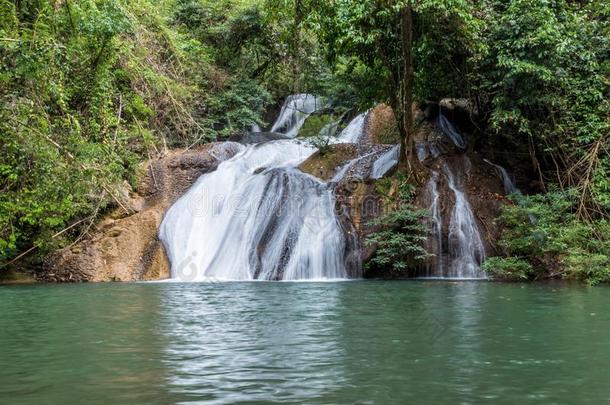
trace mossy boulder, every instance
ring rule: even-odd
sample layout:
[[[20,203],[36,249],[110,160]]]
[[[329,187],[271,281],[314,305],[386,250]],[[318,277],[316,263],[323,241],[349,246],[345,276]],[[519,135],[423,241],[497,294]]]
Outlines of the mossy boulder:
[[[330,180],[337,169],[337,168],[349,160],[354,159],[357,155],[357,147],[352,144],[335,144],[329,146],[325,153],[316,152],[306,160],[299,166],[300,170],[326,181]]]

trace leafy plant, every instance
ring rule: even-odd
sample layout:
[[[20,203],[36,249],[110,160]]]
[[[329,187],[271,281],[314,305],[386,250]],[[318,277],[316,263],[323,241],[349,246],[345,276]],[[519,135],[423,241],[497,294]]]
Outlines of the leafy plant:
[[[533,266],[525,260],[515,257],[491,257],[484,262],[482,268],[492,279],[524,280],[529,279],[534,272]]]
[[[570,190],[565,192],[555,191],[542,195],[526,196],[514,195],[510,198],[516,199],[516,204],[505,206],[502,211],[500,222],[503,228],[500,244],[508,258],[489,259],[484,266],[490,273],[506,278],[541,278],[558,277],[582,279],[592,284],[610,280],[610,254],[609,223],[605,220],[589,223],[580,221],[576,214],[578,206],[578,191]]]
[[[427,239],[428,230],[424,223],[424,219],[428,216],[428,211],[418,209],[411,204],[414,188],[403,180],[399,188],[397,207],[371,223],[379,229],[366,238],[366,246],[375,247],[375,253],[367,264],[368,270],[377,269],[383,273],[398,274],[405,274],[411,269],[416,268],[417,264],[430,257],[424,246]]]

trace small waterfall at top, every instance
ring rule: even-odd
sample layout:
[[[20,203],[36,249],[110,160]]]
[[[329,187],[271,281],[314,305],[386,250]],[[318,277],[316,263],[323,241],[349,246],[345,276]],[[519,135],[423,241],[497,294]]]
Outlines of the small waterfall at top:
[[[362,135],[364,130],[364,126],[365,120],[367,113],[363,113],[358,115],[353,119],[350,122],[343,130],[338,137],[337,141],[344,143],[357,143]]]
[[[466,141],[462,135],[458,132],[454,126],[445,116],[442,111],[442,108],[439,109],[439,114],[437,118],[437,125],[442,132],[452,141],[455,146],[462,150],[466,149]]]
[[[469,158],[463,154],[457,164],[449,164],[443,155],[447,149],[440,140],[436,139],[429,142],[417,144],[418,157],[422,162],[429,157],[438,158],[440,162],[440,171],[432,170],[432,174],[426,186],[426,191],[430,216],[429,222],[430,236],[427,243],[428,251],[435,256],[427,262],[424,277],[437,278],[474,279],[485,278],[485,274],[480,267],[485,258],[485,248],[475,216],[462,184],[461,179],[468,176],[470,164]],[[465,139],[454,126],[443,114],[441,109],[436,121],[437,127],[443,134],[455,147],[460,152],[466,149],[467,144]],[[441,197],[439,189],[441,182],[446,185],[448,190],[454,195],[453,205],[448,219],[444,220],[441,208]]]
[[[220,164],[215,171],[202,175],[197,181],[167,212],[159,230],[159,236],[165,246],[171,265],[172,278],[181,281],[227,280],[296,280],[341,279],[360,274],[348,265],[353,261],[356,240],[345,232],[336,214],[333,182],[326,183],[296,168],[317,150],[307,142],[297,139],[280,139],[246,146],[240,145],[241,152]],[[288,97],[271,130],[295,138],[308,115],[325,106],[316,96],[300,94]],[[364,115],[359,115],[331,143],[355,142],[362,136]]]
[[[278,132],[283,134],[290,138],[296,137],[301,127],[309,115],[318,110],[328,105],[319,97],[308,94],[297,94],[287,97],[281,110],[279,116],[271,128],[271,132]]]
[[[514,180],[509,174],[507,170],[503,167],[499,165],[495,164],[485,158],[484,161],[495,168],[499,173],[503,183],[504,190],[507,195],[515,193],[520,193],[520,191],[516,185]]]
[[[370,178],[374,179],[378,179],[384,176],[386,172],[398,164],[399,159],[400,155],[400,146],[396,145],[382,155],[374,162],[370,176]]]
[[[502,180],[506,196],[512,194],[522,195],[521,190],[517,186],[514,179],[503,166],[497,165],[486,159],[482,159],[487,163],[495,168],[498,172]],[[536,216],[530,212],[528,214],[528,218],[531,224],[536,224],[537,220]]]

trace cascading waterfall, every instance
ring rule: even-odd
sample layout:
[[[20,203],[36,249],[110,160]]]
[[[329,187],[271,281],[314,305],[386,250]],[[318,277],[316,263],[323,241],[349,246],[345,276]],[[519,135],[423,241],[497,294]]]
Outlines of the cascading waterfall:
[[[449,165],[443,156],[439,141],[434,140],[428,143],[422,142],[417,145],[418,158],[423,161],[430,156],[441,159],[441,172],[434,170],[426,186],[430,218],[428,222],[430,231],[427,248],[435,256],[428,261],[425,270],[425,277],[436,278],[471,279],[478,279],[485,278],[485,274],[480,267],[485,258],[485,247],[471,206],[460,182],[460,178],[468,175],[470,161],[464,154],[462,157],[464,165]],[[446,137],[460,150],[466,149],[466,140],[443,114],[441,110],[437,119],[437,126]],[[441,177],[446,180],[447,187],[454,197],[454,202],[449,219],[444,222],[441,211],[439,187]],[[447,223],[445,232],[443,232],[443,225]]]
[[[503,166],[497,165],[486,159],[482,159],[487,163],[494,167],[500,174],[505,192],[506,195],[515,194],[522,195],[521,190],[517,187],[514,179]],[[537,220],[536,216],[532,213],[528,213],[528,218],[531,224],[536,224]]]
[[[378,158],[374,163],[371,171],[370,178],[374,179],[378,179],[382,177],[392,168],[398,164],[400,151],[400,145],[395,145],[395,146]]]
[[[500,174],[503,184],[505,190],[505,194],[509,195],[515,193],[519,193],[520,191],[516,185],[513,179],[505,168],[499,165],[495,164],[485,158],[484,161],[495,168]]]
[[[473,213],[470,205],[454,173],[448,165],[444,165],[443,169],[448,181],[448,185],[454,194],[455,201],[449,225],[448,248],[451,259],[451,264],[445,277],[454,278],[485,278],[484,272],[480,269],[480,265],[485,258],[485,248]]]
[[[346,264],[349,251],[353,257],[353,238],[347,238],[335,213],[335,199],[332,186],[295,168],[317,150],[306,142],[295,139],[283,139],[248,146],[232,158],[221,163],[215,171],[205,174],[168,210],[160,227],[159,236],[165,246],[171,264],[172,278],[181,281],[226,280],[294,280],[343,279],[350,275]],[[316,97],[309,95],[296,95],[288,98],[272,130],[296,136],[307,115],[323,106]],[[361,137],[362,125],[358,121],[349,125],[349,141]],[[335,142],[342,142],[344,131]]]
[[[430,214],[429,221],[430,236],[427,243],[427,250],[435,256],[427,262],[424,276],[431,278],[478,279],[485,278],[485,273],[479,268],[485,257],[485,249],[478,226],[471,207],[454,170],[447,164],[442,165],[442,174],[447,181],[448,186],[454,196],[455,200],[448,223],[447,238],[444,244],[443,221],[440,204],[439,183],[442,175],[434,170],[426,186],[429,202],[428,209]]]
[[[283,134],[288,138],[292,138],[296,137],[301,127],[309,115],[318,110],[327,106],[324,100],[319,97],[309,94],[296,94],[288,97],[283,105],[278,118],[271,128],[271,132],[278,132]]]
[[[439,114],[437,118],[437,125],[442,132],[452,141],[455,146],[462,150],[466,149],[466,141],[460,132],[459,133],[452,123],[446,118],[442,112],[442,107],[439,111]]]
[[[431,141],[429,142],[419,142],[415,144],[416,154],[419,161],[424,162],[428,157],[437,158],[442,154],[441,147],[436,141]]]
[[[427,248],[428,252],[434,255],[427,263],[426,274],[427,277],[440,277],[443,273],[444,264],[443,261],[443,253],[442,230],[443,222],[441,214],[440,201],[440,197],[438,189],[439,175],[438,171],[432,171],[432,174],[426,186],[426,188],[430,204],[428,208],[430,215],[429,222],[429,226],[431,234],[427,244]]]
[[[348,143],[357,143],[360,139],[364,131],[364,126],[365,120],[367,113],[361,113],[354,118],[350,122],[340,134],[337,139],[337,142]]]

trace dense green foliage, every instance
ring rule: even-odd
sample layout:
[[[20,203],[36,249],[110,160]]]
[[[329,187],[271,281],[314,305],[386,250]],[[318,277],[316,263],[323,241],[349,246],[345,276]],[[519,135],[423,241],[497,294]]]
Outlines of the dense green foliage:
[[[390,211],[371,223],[379,229],[367,237],[366,244],[375,247],[375,253],[367,264],[368,270],[378,270],[385,274],[402,275],[415,268],[429,256],[424,246],[427,239],[428,230],[423,220],[428,216],[427,211],[417,209],[412,203],[414,187],[403,178],[399,178],[398,193],[394,207],[390,206]]]
[[[238,133],[254,124],[264,124],[263,113],[273,98],[300,89],[295,83],[321,83],[303,75],[322,77],[324,68],[316,54],[299,47],[300,53],[288,52],[293,24],[289,9],[281,14],[281,3],[252,1],[172,0],[89,0],[75,1],[34,0],[18,1],[0,0],[0,180],[0,263],[33,246],[38,246],[41,254],[78,236],[108,206],[122,206],[121,197],[127,189],[123,182],[134,183],[139,162],[162,153],[168,147],[184,147]]]
[[[466,70],[467,56],[473,54],[480,42],[476,42],[478,30],[482,27],[482,21],[475,16],[472,3],[462,0],[430,0],[414,2],[407,0],[392,1],[360,0],[337,0],[313,2],[313,17],[323,43],[327,45],[327,56],[334,62],[339,76],[351,81],[357,90],[358,100],[362,106],[371,106],[376,102],[385,101],[395,105],[392,99],[397,96],[403,63],[400,46],[402,31],[400,16],[401,9],[410,4],[414,10],[413,44],[415,77],[414,94],[416,100],[422,100],[462,95],[466,89],[463,75]]]
[[[186,110],[191,102],[192,90],[178,61],[183,59],[182,44],[151,9],[147,2],[87,1],[58,3],[47,1],[22,1],[14,3],[2,0],[0,6],[0,145],[2,152],[0,167],[0,260],[10,257],[32,243],[36,245],[49,244],[52,234],[67,226],[71,220],[84,218],[118,197],[117,187],[123,179],[131,180],[140,155],[147,155],[163,136],[170,142],[189,138],[196,126],[191,125],[192,118]]]
[[[480,63],[474,66],[471,78],[479,109],[490,118],[487,123],[491,133],[496,133],[501,142],[508,141],[516,145],[530,144],[530,151],[542,179],[557,183],[563,188],[576,187],[579,191],[582,204],[578,211],[581,218],[589,216],[595,211],[610,212],[608,201],[610,195],[608,142],[610,130],[610,7],[606,1],[571,2],[567,1],[552,1],[532,2],[524,0],[517,0],[507,3],[491,2],[483,9],[488,23],[484,34],[485,42]]]
[[[490,259],[485,268],[497,278],[576,277],[595,282],[608,281],[610,193],[610,4],[604,0],[509,0],[386,0],[160,0],[0,0],[0,261],[4,262],[36,245],[42,254],[83,234],[99,213],[112,206],[121,207],[121,197],[136,179],[138,163],[171,147],[185,147],[237,134],[255,124],[264,126],[267,111],[289,93],[310,92],[330,97],[334,106],[367,108],[383,101],[393,106],[402,140],[414,124],[408,120],[410,102],[435,102],[448,97],[466,99],[472,107],[470,117],[478,132],[473,148],[492,149],[507,162],[530,167],[538,186],[523,191],[543,194],[515,198],[518,203],[507,206],[501,219],[504,231],[501,244],[506,258]],[[418,249],[420,213],[405,202],[378,223],[381,230],[372,240],[379,248],[376,266],[390,265],[401,271],[424,253]],[[328,121],[314,115],[302,130],[323,152],[327,138],[318,134]]]
[[[504,229],[501,242],[508,258],[489,260],[485,267],[494,275],[503,278],[531,278],[564,277],[584,279],[591,283],[610,281],[610,242],[608,238],[610,211],[610,143],[610,5],[603,1],[570,2],[566,1],[533,2],[516,0],[506,4],[491,2],[484,9],[489,22],[485,33],[486,43],[481,62],[470,76],[479,108],[488,118],[487,125],[490,133],[495,134],[495,144],[517,150],[521,145],[527,145],[534,169],[538,174],[540,183],[546,183],[550,192],[529,197],[514,196],[518,204],[506,207],[501,219]]]
[[[504,228],[500,243],[508,258],[495,258],[485,263],[485,269],[493,276],[498,278],[519,279],[544,278],[561,276],[567,278],[581,278],[593,284],[610,281],[610,222],[603,220],[592,222],[585,222],[578,219],[575,213],[579,202],[578,193],[573,191],[560,192],[555,191],[546,194],[527,197],[514,195],[516,204],[504,206],[500,221]]]

